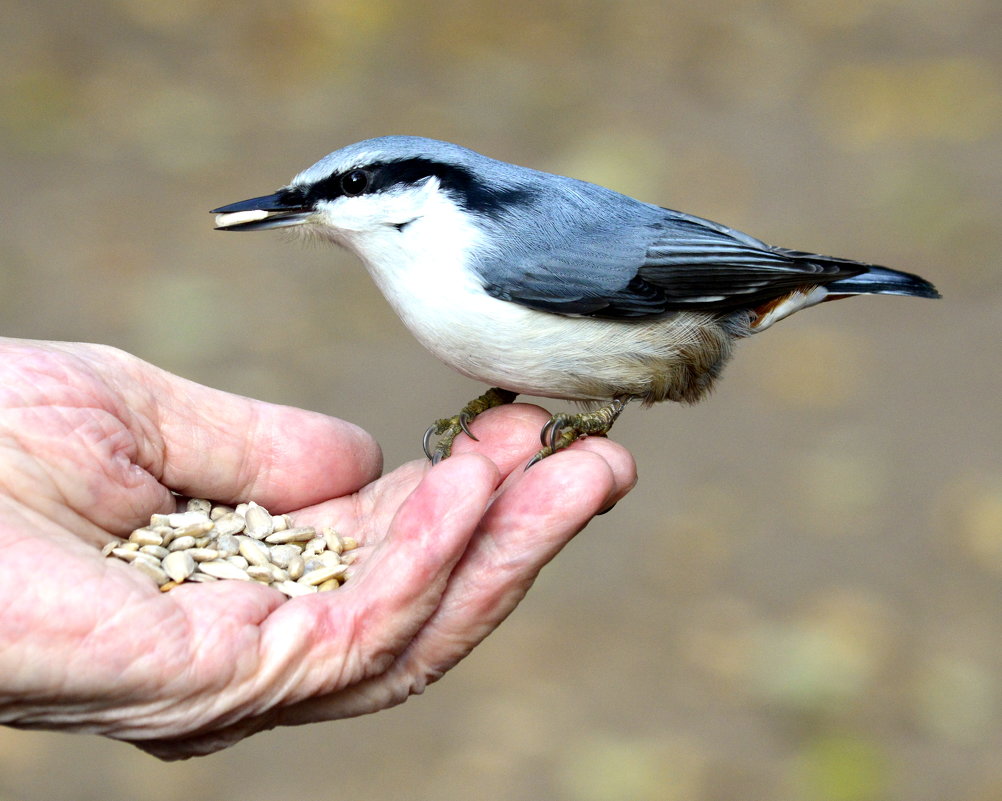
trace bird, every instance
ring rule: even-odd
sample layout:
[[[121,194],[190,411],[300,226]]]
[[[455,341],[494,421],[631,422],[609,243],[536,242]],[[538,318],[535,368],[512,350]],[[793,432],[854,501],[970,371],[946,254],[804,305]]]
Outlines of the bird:
[[[937,288],[920,276],[872,264],[773,246],[725,225],[633,198],[603,186],[500,161],[455,144],[416,136],[392,135],[360,141],[329,153],[276,192],[213,209],[217,230],[244,231],[293,227],[356,254],[390,305],[418,341],[445,364],[491,388],[453,416],[435,420],[422,439],[424,453],[434,464],[448,457],[460,432],[476,440],[470,424],[480,412],[527,395],[582,403],[587,410],[554,414],[540,432],[541,447],[525,469],[583,437],[606,434],[628,403],[697,402],[710,391],[733,354],[735,343],[802,309],[835,299],[868,294],[940,298]]]

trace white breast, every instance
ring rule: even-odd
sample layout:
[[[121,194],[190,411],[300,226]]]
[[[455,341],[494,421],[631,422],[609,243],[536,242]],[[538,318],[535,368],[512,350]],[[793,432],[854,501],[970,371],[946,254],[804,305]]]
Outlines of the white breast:
[[[484,246],[484,234],[454,204],[437,194],[424,205],[421,216],[399,231],[392,227],[353,238],[348,244],[362,259],[379,288],[409,330],[434,355],[462,373],[483,382],[503,386],[519,392],[530,392],[539,382],[540,365],[536,353],[526,351],[525,338],[538,339],[531,333],[553,317],[493,298],[484,291],[479,278],[464,266],[470,252]]]

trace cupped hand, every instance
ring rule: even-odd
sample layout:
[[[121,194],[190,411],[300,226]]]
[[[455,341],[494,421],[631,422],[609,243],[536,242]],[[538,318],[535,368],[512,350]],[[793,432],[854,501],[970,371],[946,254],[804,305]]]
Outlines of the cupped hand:
[[[635,465],[626,450],[603,438],[586,439],[524,471],[547,416],[540,408],[520,404],[488,411],[473,423],[479,443],[460,436],[451,457],[433,468],[420,459],[381,477],[381,454],[372,437],[349,423],[319,414],[260,402],[193,384],[108,346],[0,340],[0,721],[14,726],[89,732],[125,740],[167,760],[215,752],[263,729],[370,713],[398,704],[444,674],[495,628],[517,605],[540,570],[594,515],[616,503],[635,483]],[[128,564],[100,557],[100,545],[147,522],[151,513],[175,511],[178,494],[231,503],[252,499],[276,513],[290,512],[298,524],[331,525],[362,543],[351,579],[339,590],[289,600],[268,586],[236,581],[183,585],[166,594]]]

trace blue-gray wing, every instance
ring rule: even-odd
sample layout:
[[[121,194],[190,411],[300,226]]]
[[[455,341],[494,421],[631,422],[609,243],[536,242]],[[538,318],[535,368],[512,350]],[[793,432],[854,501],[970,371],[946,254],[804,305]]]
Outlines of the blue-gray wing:
[[[655,212],[638,222],[613,216],[585,225],[571,221],[560,235],[539,236],[534,245],[506,253],[506,263],[485,271],[486,290],[496,297],[548,312],[616,318],[643,318],[677,310],[725,310],[759,304],[800,287],[823,284],[864,273],[869,265],[773,247],[714,222],[672,211],[639,204]]]

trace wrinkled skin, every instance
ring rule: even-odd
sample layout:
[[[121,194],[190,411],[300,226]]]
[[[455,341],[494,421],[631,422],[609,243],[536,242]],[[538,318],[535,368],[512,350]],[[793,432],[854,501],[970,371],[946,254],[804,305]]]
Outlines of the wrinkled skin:
[[[543,566],[597,513],[619,500],[635,483],[635,467],[628,453],[607,439],[587,439],[523,472],[547,415],[535,406],[516,405],[492,410],[474,422],[478,443],[461,436],[452,457],[434,467],[418,459],[380,478],[381,452],[368,434],[344,421],[293,408],[276,406],[199,386],[106,346],[0,340],[0,722],[22,727],[98,733],[130,742],[165,760],[216,752],[260,730],[370,713],[396,705],[446,673],[515,608]],[[298,524],[332,524],[362,544],[352,578],[340,590],[292,600],[261,584],[233,581],[186,585],[161,594],[151,580],[123,562],[101,558],[98,548],[110,539],[177,507],[172,492],[224,502],[253,499],[275,512],[290,512]]]

